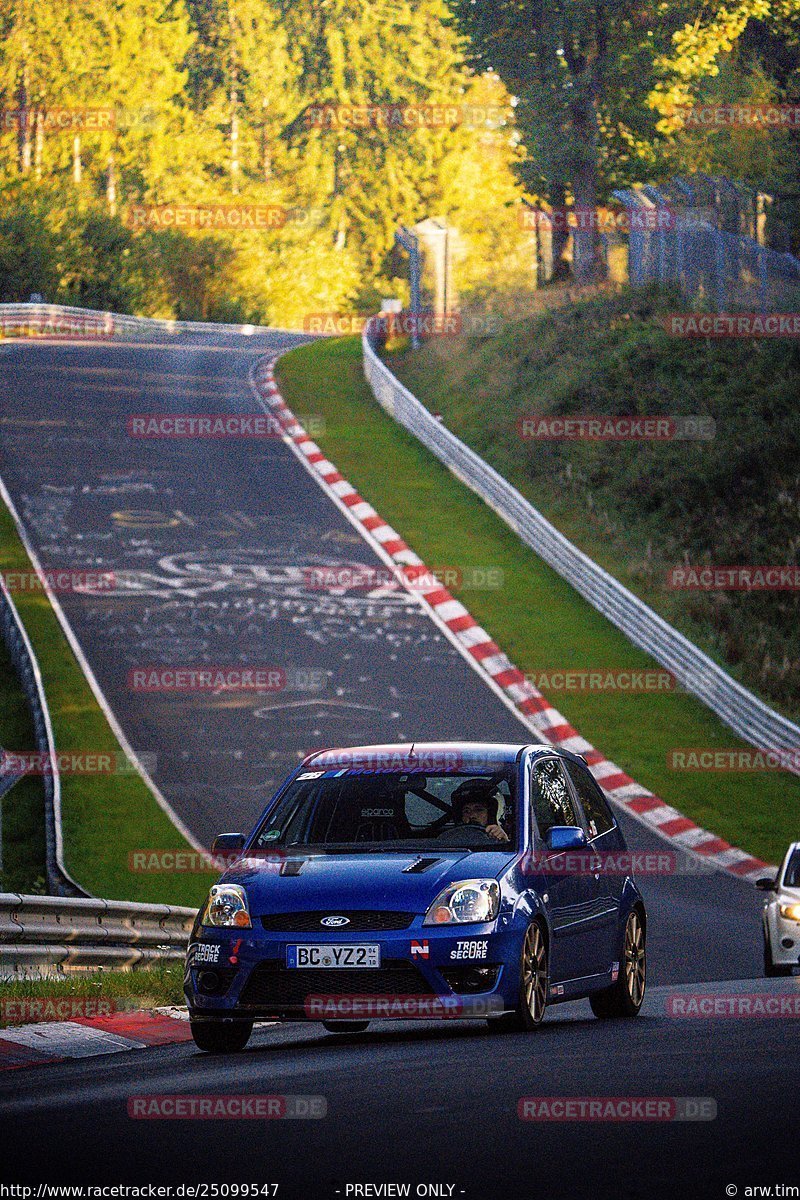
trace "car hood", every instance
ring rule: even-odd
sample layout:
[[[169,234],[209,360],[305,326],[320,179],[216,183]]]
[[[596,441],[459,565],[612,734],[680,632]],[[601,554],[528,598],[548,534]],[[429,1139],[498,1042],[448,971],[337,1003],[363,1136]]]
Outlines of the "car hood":
[[[246,888],[252,916],[278,912],[330,910],[333,915],[339,909],[372,909],[424,913],[442,889],[451,883],[470,878],[498,878],[514,859],[515,854],[508,851],[467,851],[455,849],[440,852],[295,854],[272,861],[244,859],[230,867],[221,879],[225,882],[234,882]],[[408,870],[421,860],[425,869]]]

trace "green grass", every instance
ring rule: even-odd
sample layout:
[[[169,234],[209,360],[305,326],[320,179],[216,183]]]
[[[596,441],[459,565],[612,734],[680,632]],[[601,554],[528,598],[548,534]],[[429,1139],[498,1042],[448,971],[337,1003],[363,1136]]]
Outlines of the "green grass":
[[[0,891],[40,893],[46,890],[44,805],[44,792],[41,778],[31,776],[19,781],[0,801],[2,816],[2,850],[3,868],[0,872]],[[33,728],[30,711],[4,642],[0,636],[0,747],[9,749],[33,746]]]
[[[199,905],[216,876],[212,873],[182,874],[143,873],[129,869],[129,852],[144,849],[187,849],[187,844],[137,773],[124,774],[62,775],[62,812],[66,867],[76,881],[92,894],[106,898]],[[14,598],[40,664],[53,725],[57,750],[119,754],[120,746],[92,692],[44,592],[19,591]],[[41,782],[32,778],[17,785],[4,800],[4,825],[13,838],[11,847],[5,838],[8,878],[28,883],[42,858]],[[8,510],[0,504],[0,572],[30,572],[31,565]],[[32,732],[18,712],[18,728],[0,729],[0,743],[12,750],[33,750]],[[6,706],[10,711],[19,706],[10,692]],[[11,855],[19,849],[19,863]]]
[[[417,442],[380,409],[362,375],[360,341],[352,339],[319,342],[299,348],[280,360],[278,374],[282,392],[289,406],[324,417],[326,433],[316,439],[344,475],[431,567],[491,567],[503,571],[504,587],[494,590],[452,589],[523,672],[572,669],[658,669],[656,664],[633,646],[518,539],[506,525]],[[635,778],[703,826],[767,861],[779,862],[788,841],[797,837],[800,780],[781,771],[746,774],[677,772],[667,767],[668,750],[683,747],[735,747],[743,745],[709,711],[685,693],[555,693],[549,698],[588,739]]]
[[[108,1015],[114,1011],[144,1009],[173,1005],[184,1005],[183,986],[183,965],[178,962],[165,962],[135,971],[79,971],[60,978],[32,979],[0,982],[0,1027],[18,1024],[32,1023],[38,1019],[59,1019],[59,1013],[47,1009],[47,1001],[68,999],[77,1003],[71,1013],[74,1017]],[[94,1007],[84,1006],[82,1001],[92,1001]],[[41,1003],[42,1008],[37,1011],[36,1003]]]

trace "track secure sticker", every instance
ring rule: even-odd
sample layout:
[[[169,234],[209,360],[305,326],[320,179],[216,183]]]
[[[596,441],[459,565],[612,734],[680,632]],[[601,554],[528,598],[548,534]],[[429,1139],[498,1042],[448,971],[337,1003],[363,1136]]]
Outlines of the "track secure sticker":
[[[202,943],[197,945],[195,952],[194,959],[195,964],[202,963],[215,964],[219,962],[220,952],[221,948],[220,944]]]
[[[457,942],[455,947],[450,953],[450,960],[465,960],[486,959],[488,951],[488,940],[463,940]]]

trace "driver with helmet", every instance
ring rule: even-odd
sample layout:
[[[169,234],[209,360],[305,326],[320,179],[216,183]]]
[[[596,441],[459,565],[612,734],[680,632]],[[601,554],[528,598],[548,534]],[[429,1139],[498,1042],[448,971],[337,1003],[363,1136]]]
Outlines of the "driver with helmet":
[[[458,824],[475,824],[481,826],[489,836],[500,842],[507,843],[510,839],[498,821],[498,811],[500,796],[496,785],[490,781],[479,779],[467,779],[454,790],[451,800],[455,819]]]

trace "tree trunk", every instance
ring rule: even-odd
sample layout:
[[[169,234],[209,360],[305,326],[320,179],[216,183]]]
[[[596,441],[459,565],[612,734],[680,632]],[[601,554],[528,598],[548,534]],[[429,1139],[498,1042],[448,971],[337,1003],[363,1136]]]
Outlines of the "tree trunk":
[[[240,169],[239,158],[239,133],[238,100],[237,90],[231,89],[230,96],[231,113],[230,120],[231,168],[231,185],[233,194],[239,194],[239,173]]]
[[[573,234],[573,270],[576,281],[580,284],[596,282],[604,276],[604,264],[601,252],[597,219],[598,183],[598,123],[596,106],[593,99],[582,90],[574,98],[570,106],[575,140],[575,165],[573,171],[573,186],[576,223]]]
[[[265,96],[262,101],[262,108],[263,114],[261,130],[261,151],[262,171],[264,182],[269,182],[272,177],[273,172],[272,165],[272,158],[269,146],[268,133],[267,129],[268,125],[267,115],[268,109],[268,101]]]
[[[111,216],[116,216],[117,206],[116,169],[113,151],[109,156],[108,161],[106,192],[106,196],[109,212]]]
[[[26,63],[21,72],[18,93],[18,158],[20,173],[27,176],[31,169],[31,141],[29,99],[29,69]]]
[[[554,281],[562,280],[568,277],[569,271],[568,265],[565,257],[569,241],[569,232],[565,218],[566,214],[567,194],[566,186],[562,179],[551,182],[550,189],[550,198],[551,206],[560,218],[554,222],[552,234],[550,279]]]
[[[41,108],[37,108],[34,120],[34,170],[37,181],[42,180],[43,168],[44,138],[44,114]]]

